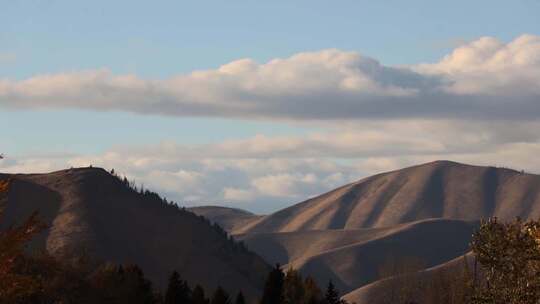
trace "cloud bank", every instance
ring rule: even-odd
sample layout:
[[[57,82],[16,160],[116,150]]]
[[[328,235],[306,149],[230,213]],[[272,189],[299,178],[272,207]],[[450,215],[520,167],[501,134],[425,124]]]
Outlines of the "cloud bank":
[[[457,47],[440,61],[409,66],[386,66],[372,58],[335,49],[303,53],[261,64],[249,59],[237,60],[213,70],[199,71],[162,80],[150,80],[131,75],[115,75],[106,69],[100,70],[36,76],[21,80],[0,79],[0,108],[37,109],[65,108],[98,111],[122,111],[142,114],[185,117],[212,117],[290,121],[316,121],[314,131],[306,135],[288,136],[270,136],[262,134],[247,138],[235,138],[213,143],[192,145],[166,141],[156,145],[116,146],[99,153],[53,156],[30,155],[0,160],[0,172],[46,172],[71,166],[99,166],[116,171],[180,203],[190,205],[219,204],[232,205],[258,212],[269,212],[372,174],[439,159],[447,159],[481,165],[507,166],[532,172],[540,173],[540,119],[540,36],[523,35],[506,43],[490,37],[484,37]]]
[[[447,159],[481,165],[508,166],[519,170],[540,173],[540,160],[537,156],[540,151],[540,122],[498,122],[408,121],[363,122],[312,133],[302,136],[269,136],[261,134],[252,137],[221,141],[216,143],[191,145],[165,141],[156,145],[118,146],[97,154],[28,156],[15,159],[10,155],[4,160],[0,160],[0,172],[47,172],[72,166],[78,167],[92,165],[112,169],[181,204],[190,205],[221,204],[249,209],[256,212],[268,212],[290,205],[369,175],[440,159]]]
[[[241,59],[224,65],[215,70],[197,71],[163,80],[150,80],[131,75],[115,75],[107,69],[36,76],[21,80],[0,79],[0,106],[8,108],[71,108],[101,111],[121,111],[158,115],[301,120],[362,119],[404,119],[411,118],[434,119],[503,119],[536,120],[540,114],[540,36],[523,35],[506,44],[494,38],[484,37],[457,48],[438,62],[404,67],[385,66],[376,60],[356,53],[334,49],[301,53],[282,59],[274,59],[262,64],[249,59]]]

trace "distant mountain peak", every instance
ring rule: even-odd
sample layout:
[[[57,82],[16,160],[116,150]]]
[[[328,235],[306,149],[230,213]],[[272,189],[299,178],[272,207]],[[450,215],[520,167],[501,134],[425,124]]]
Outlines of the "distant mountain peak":
[[[526,174],[515,170],[490,166],[474,166],[446,160],[438,160],[432,162],[374,175],[336,189],[261,218],[233,231],[235,233],[262,232],[276,232],[329,229],[349,229],[390,226],[428,218],[443,218],[467,220],[475,220],[492,216],[508,219],[518,216],[525,218],[534,218],[540,216],[540,175]]]

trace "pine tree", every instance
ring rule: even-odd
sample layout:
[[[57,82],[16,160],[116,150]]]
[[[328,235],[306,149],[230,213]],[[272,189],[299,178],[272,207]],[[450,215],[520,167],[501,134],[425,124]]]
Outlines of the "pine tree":
[[[209,304],[209,298],[208,300],[205,296],[204,290],[200,285],[196,285],[196,287],[194,288],[192,293],[191,304]]]
[[[338,304],[342,303],[340,301],[339,294],[332,281],[329,281],[329,282],[325,296],[325,300],[327,304]]]
[[[154,303],[156,299],[150,281],[145,278],[141,269],[135,265],[128,265],[124,267],[110,264],[106,264],[92,275],[92,284],[97,291],[108,301],[112,303],[148,304]],[[79,299],[80,304],[85,302]],[[59,301],[59,303],[64,301]]]
[[[140,267],[136,265],[129,265],[124,267],[123,272],[123,282],[125,293],[125,298],[127,303],[138,304],[150,304],[154,303],[154,295],[152,286],[151,282],[144,277],[144,274]]]
[[[246,304],[245,298],[242,292],[240,291],[237,295],[236,297],[235,304]]]
[[[267,278],[264,289],[263,295],[261,300],[261,304],[283,304],[283,297],[284,275],[279,264],[276,264],[275,268],[270,272]]]
[[[168,287],[166,291],[165,298],[165,304],[189,304],[191,297],[191,291],[189,287],[185,281],[181,280],[179,273],[175,270],[171,275],[169,279]]]
[[[308,304],[318,304],[322,302],[322,292],[318,285],[316,283],[313,278],[308,276],[304,281],[304,289],[305,291],[303,303]]]
[[[214,293],[211,300],[211,304],[231,304],[230,298],[227,292],[220,286],[219,286]]]

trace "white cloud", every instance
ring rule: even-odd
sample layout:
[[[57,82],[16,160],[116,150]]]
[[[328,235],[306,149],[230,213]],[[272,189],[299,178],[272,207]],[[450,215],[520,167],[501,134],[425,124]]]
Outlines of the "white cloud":
[[[252,201],[256,199],[256,194],[249,190],[230,187],[226,187],[222,190],[224,191],[223,197],[227,202],[231,201],[236,202],[247,202]]]
[[[143,146],[115,147],[102,153],[91,155],[57,157],[31,156],[12,159],[10,155],[0,162],[0,172],[46,172],[67,167],[93,165],[115,170],[140,184],[182,204],[193,205],[216,204],[231,204],[258,212],[268,212],[322,193],[368,175],[439,159],[449,159],[473,164],[506,166],[540,173],[540,162],[536,156],[540,153],[540,122],[525,122],[519,123],[497,122],[419,121],[398,121],[353,123],[301,136],[273,136],[259,135],[252,138],[229,140],[213,144],[185,145],[169,142],[153,146]]]
[[[492,37],[484,37],[459,47],[436,64],[421,65],[416,71],[445,75],[454,82],[445,89],[450,93],[463,94],[479,94],[491,96],[503,95],[518,98],[525,96],[540,96],[540,88],[538,84],[540,80],[540,37],[532,35],[523,35],[506,44]]]
[[[258,192],[264,195],[278,197],[297,197],[306,193],[306,189],[308,192],[312,186],[319,186],[318,179],[316,175],[312,173],[304,174],[298,174],[282,173],[280,174],[276,174],[266,175],[253,179],[251,183]]]
[[[439,62],[406,67],[385,66],[376,60],[356,53],[333,49],[295,54],[288,58],[274,59],[262,64],[246,59],[237,60],[213,70],[197,71],[163,80],[146,80],[133,75],[115,75],[106,69],[100,70],[36,76],[23,80],[0,80],[0,106],[20,108],[76,108],[103,111],[116,110],[147,114],[181,116],[207,116],[237,118],[293,119],[298,120],[409,118],[436,119],[441,118],[458,119],[535,119],[540,116],[540,87],[540,36],[523,35],[508,43],[489,37],[484,37],[457,48]]]
[[[198,194],[199,190],[203,184],[204,175],[199,172],[183,170],[173,171],[173,172],[161,170],[151,170],[145,180],[151,182],[150,186],[155,188],[157,187],[168,192],[174,192],[182,194]]]
[[[20,81],[0,80],[0,106],[23,108],[79,108],[95,110],[119,110],[145,114],[305,120],[316,120],[317,129],[309,134],[292,136],[270,136],[261,134],[248,138],[234,138],[211,144],[187,145],[168,141],[157,145],[119,146],[97,154],[59,157],[30,156],[0,160],[0,172],[45,172],[72,166],[94,165],[111,168],[174,200],[191,205],[230,203],[256,211],[265,212],[302,200],[371,174],[438,159],[448,159],[476,164],[507,166],[540,173],[540,132],[540,36],[524,35],[508,43],[485,37],[460,46],[439,62],[408,67],[389,67],[356,53],[331,50],[298,54],[284,59],[275,59],[263,64],[245,58],[208,71],[199,71],[165,80],[145,80],[133,75],[115,75],[106,70],[38,76]]]
[[[46,172],[50,172],[56,170],[60,168],[65,168],[67,164],[65,159],[59,160],[60,159],[41,158],[13,159],[8,157],[5,159],[0,160],[0,172],[21,173]]]

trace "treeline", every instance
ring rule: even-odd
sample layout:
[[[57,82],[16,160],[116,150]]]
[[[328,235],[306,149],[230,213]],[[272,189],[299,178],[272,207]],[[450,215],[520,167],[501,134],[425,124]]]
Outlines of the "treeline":
[[[330,281],[324,294],[312,278],[308,277],[304,279],[295,269],[289,269],[285,274],[279,265],[277,265],[268,275],[265,284],[264,290],[261,297],[256,303],[263,304],[347,304],[347,301],[341,300],[337,290]],[[168,286],[163,303],[172,304],[246,304],[246,299],[241,291],[233,297],[226,291],[219,286],[210,297],[206,298],[204,289],[198,285],[192,290],[187,281],[182,280],[177,272],[173,272],[169,280]]]
[[[127,191],[135,192],[144,197],[146,202],[156,204],[168,209],[171,212],[178,212],[203,222],[212,227],[215,232],[221,235],[228,240],[228,245],[233,251],[237,252],[239,251],[254,254],[254,253],[248,250],[243,241],[237,241],[230,235],[219,225],[216,223],[212,223],[205,217],[201,215],[198,215],[188,210],[184,207],[180,207],[178,203],[161,196],[157,193],[146,188],[141,183],[138,187],[136,181],[130,181],[127,177],[119,175],[113,168],[109,173],[121,184],[122,184]]]
[[[51,304],[55,303],[72,304],[95,304],[99,303],[120,304],[244,304],[248,302],[241,291],[233,296],[219,286],[208,295],[202,286],[196,285],[192,288],[188,281],[182,279],[179,273],[174,271],[169,278],[168,285],[163,293],[155,289],[150,281],[146,279],[142,270],[137,265],[122,265],[104,264],[97,266],[89,259],[81,258],[63,262],[47,254],[30,255],[24,254],[24,244],[30,240],[32,236],[43,228],[34,214],[21,226],[0,232],[0,304]],[[346,302],[339,300],[339,294],[331,282],[328,286],[324,295],[312,278],[303,279],[299,273],[291,269],[284,274],[278,265],[268,275],[262,297],[255,303],[266,304],[340,304]]]
[[[263,294],[259,303],[262,304],[349,304],[345,301],[340,299],[339,292],[330,280],[324,294],[314,280],[310,277],[303,278],[298,271],[291,268],[284,273],[279,265],[277,265],[269,274],[266,281]]]

